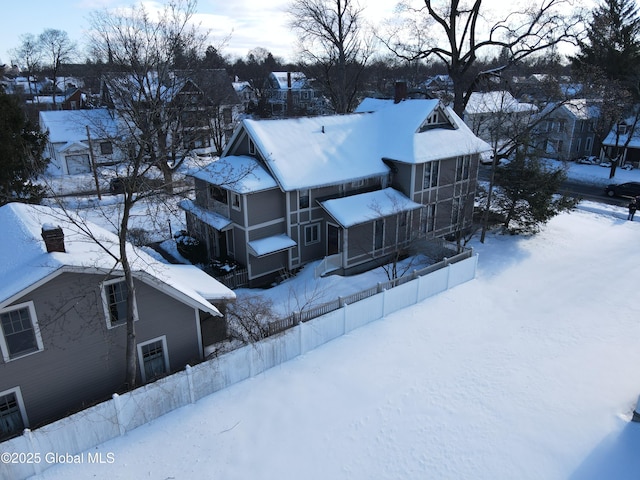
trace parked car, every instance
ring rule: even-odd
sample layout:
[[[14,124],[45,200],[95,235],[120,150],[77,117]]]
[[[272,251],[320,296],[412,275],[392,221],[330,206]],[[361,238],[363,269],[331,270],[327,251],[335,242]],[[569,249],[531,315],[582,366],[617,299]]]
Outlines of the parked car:
[[[640,182],[627,182],[620,184],[611,184],[606,187],[605,192],[608,196],[613,197],[615,196],[620,197],[635,197],[640,195]]]
[[[586,156],[578,159],[577,162],[578,164],[595,165],[599,164],[599,159],[595,156]]]

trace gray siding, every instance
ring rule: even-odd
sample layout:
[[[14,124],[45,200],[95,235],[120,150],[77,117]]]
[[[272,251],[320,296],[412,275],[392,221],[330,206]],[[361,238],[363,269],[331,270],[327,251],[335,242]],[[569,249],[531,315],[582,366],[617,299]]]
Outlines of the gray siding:
[[[285,195],[278,189],[274,189],[252,194],[247,196],[248,216],[249,226],[255,225],[281,218],[285,218],[286,214]]]
[[[64,273],[12,304],[18,304],[33,300],[45,350],[0,365],[0,392],[20,385],[30,427],[50,421],[101,400],[122,389],[125,376],[125,326],[108,329],[103,309],[99,284],[106,278],[100,275]],[[201,354],[198,344],[195,310],[140,282],[136,282],[136,296],[139,318],[136,325],[138,343],[165,335],[171,370],[180,370],[187,363],[201,360]]]

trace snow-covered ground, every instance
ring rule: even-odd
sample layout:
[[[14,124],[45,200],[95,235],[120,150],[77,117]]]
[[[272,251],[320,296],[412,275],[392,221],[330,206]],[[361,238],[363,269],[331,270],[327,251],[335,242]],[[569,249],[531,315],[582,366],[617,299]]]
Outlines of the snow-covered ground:
[[[500,479],[537,480],[638,479],[640,468],[640,425],[629,421],[640,392],[640,308],[637,301],[640,265],[640,218],[628,223],[625,208],[583,201],[577,211],[557,216],[536,236],[489,236],[485,244],[472,244],[480,256],[477,279],[352,332],[290,362],[171,413],[92,450],[114,460],[110,465],[58,465],[35,479],[280,479]],[[609,184],[607,168],[572,165],[594,181]],[[635,180],[639,171],[617,171],[616,182]]]

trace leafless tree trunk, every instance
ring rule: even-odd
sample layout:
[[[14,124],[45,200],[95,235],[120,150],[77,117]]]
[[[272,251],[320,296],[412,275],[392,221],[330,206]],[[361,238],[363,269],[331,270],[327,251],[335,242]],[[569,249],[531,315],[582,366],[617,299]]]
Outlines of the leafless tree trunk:
[[[562,42],[573,42],[580,33],[582,19],[576,14],[566,12],[578,12],[571,0],[543,0],[533,3],[525,10],[507,13],[504,18],[494,21],[488,21],[482,0],[451,0],[443,2],[423,0],[424,5],[420,9],[405,5],[404,12],[408,22],[403,27],[389,32],[382,41],[395,53],[404,59],[437,59],[446,67],[453,84],[454,95],[453,108],[456,113],[462,116],[468,100],[476,85],[485,77],[498,74],[503,69],[530,56],[555,47]],[[505,53],[502,65],[489,71],[482,71],[477,64],[477,60],[497,50]]]
[[[291,26],[299,35],[303,57],[319,67],[324,88],[336,113],[348,113],[355,107],[356,95],[360,87],[360,79],[371,53],[371,41],[365,37],[362,15],[362,8],[358,7],[353,0],[295,0],[290,8]]]
[[[49,61],[49,65],[52,71],[53,81],[53,104],[56,105],[56,99],[57,79],[62,63],[70,60],[76,49],[76,44],[69,39],[67,32],[61,30],[51,29],[46,29],[39,37],[39,41],[42,50],[45,56]]]

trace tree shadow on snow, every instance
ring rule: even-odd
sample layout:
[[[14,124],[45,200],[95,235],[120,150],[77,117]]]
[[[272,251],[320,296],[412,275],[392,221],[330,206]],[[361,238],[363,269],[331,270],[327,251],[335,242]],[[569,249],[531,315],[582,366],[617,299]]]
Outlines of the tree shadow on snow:
[[[637,480],[640,476],[640,423],[628,422],[622,430],[613,434],[606,438],[598,445],[569,478],[569,480],[602,480],[606,479],[617,480]]]

